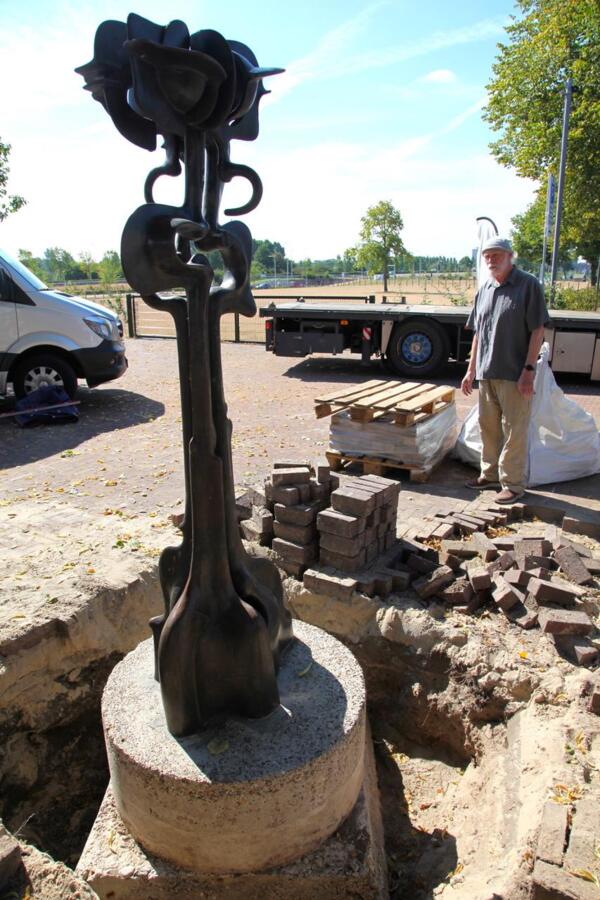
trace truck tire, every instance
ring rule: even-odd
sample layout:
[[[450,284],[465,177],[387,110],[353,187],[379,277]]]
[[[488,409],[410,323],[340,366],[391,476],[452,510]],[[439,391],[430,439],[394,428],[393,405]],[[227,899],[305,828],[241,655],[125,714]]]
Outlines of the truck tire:
[[[387,358],[394,371],[403,376],[416,377],[433,375],[448,359],[449,353],[449,343],[446,333],[437,323],[423,320],[417,320],[395,325],[391,335],[387,351]]]
[[[61,387],[73,400],[77,391],[77,377],[72,367],[61,357],[51,353],[40,352],[27,357],[16,366],[13,377],[13,386],[16,397],[20,399],[35,390],[43,386]]]

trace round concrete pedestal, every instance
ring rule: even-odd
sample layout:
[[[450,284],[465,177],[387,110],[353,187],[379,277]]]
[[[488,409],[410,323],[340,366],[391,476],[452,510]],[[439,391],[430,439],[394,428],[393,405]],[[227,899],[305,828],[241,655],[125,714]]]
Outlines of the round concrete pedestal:
[[[293,622],[297,639],[286,654],[278,679],[282,707],[263,720],[228,720],[225,724],[189,738],[176,739],[167,731],[158,684],[154,681],[152,640],[146,641],[114,668],[103,696],[103,717],[112,785],[118,810],[131,835],[151,853],[196,872],[221,873],[258,871],[295,860],[320,845],[352,810],[360,790],[364,772],[365,724],[365,690],[362,672],[352,653],[324,631],[300,622]]]

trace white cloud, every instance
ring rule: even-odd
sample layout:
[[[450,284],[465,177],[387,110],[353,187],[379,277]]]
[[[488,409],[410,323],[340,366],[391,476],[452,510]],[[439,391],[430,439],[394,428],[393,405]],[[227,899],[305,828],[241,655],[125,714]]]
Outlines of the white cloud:
[[[440,69],[429,72],[419,80],[425,83],[440,84],[454,84],[457,80],[457,75],[453,71],[446,69]]]

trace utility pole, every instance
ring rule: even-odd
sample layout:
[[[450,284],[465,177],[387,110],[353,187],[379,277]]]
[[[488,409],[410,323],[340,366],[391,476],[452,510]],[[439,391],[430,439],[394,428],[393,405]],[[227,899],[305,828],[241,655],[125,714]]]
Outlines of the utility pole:
[[[561,148],[556,215],[552,259],[550,294],[550,307],[554,302],[556,276],[558,263],[563,197],[566,163],[570,113],[572,96],[572,81],[570,77],[566,80],[564,103]]]
[[[548,239],[552,229],[552,221],[554,204],[555,186],[555,180],[553,174],[549,171],[548,176],[546,206],[545,215],[542,258],[540,270],[540,281],[543,287],[544,284]]]

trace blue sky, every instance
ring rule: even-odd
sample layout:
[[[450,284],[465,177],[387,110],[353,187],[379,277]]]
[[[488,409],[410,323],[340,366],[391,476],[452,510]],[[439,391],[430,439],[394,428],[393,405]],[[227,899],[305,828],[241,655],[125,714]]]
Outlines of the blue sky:
[[[293,259],[333,257],[356,242],[362,216],[369,205],[388,198],[403,212],[405,245],[413,253],[464,256],[476,243],[475,218],[480,215],[492,216],[502,231],[508,231],[511,217],[527,208],[536,186],[497,165],[489,154],[490,131],[480,117],[497,45],[514,10],[512,3],[499,0],[450,4],[441,0],[396,0],[368,3],[353,0],[289,4],[224,0],[217,4],[176,0],[167,4],[154,0],[62,3],[45,0],[0,0],[0,138],[12,144],[10,189],[27,197],[27,207],[0,224],[0,245],[14,253],[21,246],[37,254],[48,246],[63,246],[74,254],[87,250],[96,256],[119,247],[121,230],[129,214],[143,201],[144,175],[163,158],[135,147],[121,137],[100,105],[92,100],[73,68],[91,59],[96,26],[106,18],[124,20],[131,10],[162,24],[181,17],[192,31],[210,27],[252,46],[261,64],[286,67],[286,73],[268,80],[273,93],[261,105],[261,135],[252,145],[234,141],[232,159],[256,167],[264,183],[262,206],[245,218],[255,237],[279,240]],[[155,194],[161,202],[178,202],[182,189],[165,178]],[[243,201],[248,185],[234,183],[226,190],[224,207]]]

